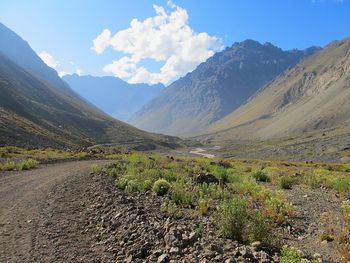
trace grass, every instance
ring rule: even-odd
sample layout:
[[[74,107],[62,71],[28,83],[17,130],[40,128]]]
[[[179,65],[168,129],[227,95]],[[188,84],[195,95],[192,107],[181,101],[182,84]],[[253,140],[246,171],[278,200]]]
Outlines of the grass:
[[[259,170],[255,171],[252,175],[257,181],[264,182],[270,182],[270,180],[271,180],[266,171],[262,170]]]
[[[19,171],[24,170],[28,170],[36,168],[38,166],[39,162],[35,160],[30,158],[31,159],[27,159],[21,160],[17,162],[9,160],[6,160],[4,163],[0,164],[0,170],[6,171],[10,171],[17,170]]]

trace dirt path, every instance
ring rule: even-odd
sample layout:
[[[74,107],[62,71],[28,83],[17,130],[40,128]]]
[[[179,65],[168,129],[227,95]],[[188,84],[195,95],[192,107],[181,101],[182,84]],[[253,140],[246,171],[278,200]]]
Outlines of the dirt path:
[[[38,236],[41,225],[46,223],[48,218],[52,216],[47,209],[49,203],[54,204],[56,199],[52,198],[55,193],[55,188],[70,180],[76,180],[78,185],[84,178],[82,178],[89,170],[92,163],[99,163],[105,161],[80,161],[46,166],[34,170],[4,175],[0,175],[0,262],[53,262],[50,260],[42,260],[45,258],[40,249],[46,246],[38,247],[40,236]],[[60,196],[64,203],[60,210],[55,211],[60,213],[60,218],[74,220],[66,223],[74,226],[79,222],[74,222],[76,214],[74,205],[79,195],[79,191],[77,186],[77,192]],[[50,228],[56,233],[46,233],[54,236],[64,232],[64,225],[54,225]],[[84,235],[80,240],[83,247]],[[47,259],[51,259],[49,254]],[[78,215],[76,219],[80,219]],[[82,253],[86,252],[83,249]],[[79,234],[74,235],[79,236]]]

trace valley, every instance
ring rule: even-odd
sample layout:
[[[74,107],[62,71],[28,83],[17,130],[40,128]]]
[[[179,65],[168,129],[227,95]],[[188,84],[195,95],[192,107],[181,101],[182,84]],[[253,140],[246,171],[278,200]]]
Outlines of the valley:
[[[274,1],[238,1],[204,2],[182,1],[183,7],[171,1],[107,1],[103,3],[78,1],[36,2],[29,0],[20,4],[7,0],[0,4],[0,149],[0,263],[37,262],[142,263],[350,263],[350,46],[349,17],[350,3],[346,1]]]

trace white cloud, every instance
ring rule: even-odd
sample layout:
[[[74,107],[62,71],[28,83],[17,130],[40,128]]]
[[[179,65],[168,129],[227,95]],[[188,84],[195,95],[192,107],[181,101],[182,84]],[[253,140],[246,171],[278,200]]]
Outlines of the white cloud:
[[[179,77],[192,70],[200,63],[204,61],[218,51],[222,49],[222,45],[219,39],[204,32],[200,33],[195,32],[188,24],[188,14],[186,10],[170,2],[167,2],[172,11],[167,12],[164,7],[155,5],[153,7],[157,15],[141,21],[137,19],[132,20],[129,28],[120,31],[113,35],[109,29],[105,29],[97,38],[93,40],[93,45],[92,49],[98,54],[102,54],[106,48],[111,47],[115,50],[124,53],[123,57],[107,65],[103,69],[105,72],[114,74],[118,77],[123,78],[133,83],[143,82],[150,83],[156,83],[161,82],[165,84],[178,77]],[[155,61],[164,63],[158,72],[151,72],[144,66],[139,65],[141,61],[146,59],[150,59]]]
[[[69,61],[70,66],[71,65],[75,65],[75,62],[73,61]]]
[[[66,75],[70,73],[64,71],[60,71],[58,74],[61,78]]]
[[[83,71],[81,69],[77,69],[76,72],[77,75],[81,76]]]
[[[55,68],[58,66],[59,62],[55,60],[53,56],[47,52],[46,51],[42,51],[42,52],[38,54],[39,56],[45,63],[46,64],[50,67]]]

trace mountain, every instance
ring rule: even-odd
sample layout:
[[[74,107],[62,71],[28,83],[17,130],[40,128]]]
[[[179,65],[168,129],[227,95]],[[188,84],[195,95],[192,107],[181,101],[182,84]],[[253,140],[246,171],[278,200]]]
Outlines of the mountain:
[[[61,80],[56,71],[45,64],[25,40],[24,40],[14,32],[1,23],[0,24],[0,52],[7,56],[11,60],[26,70],[34,76],[50,85],[52,85],[69,95],[76,96],[76,95],[65,82]]]
[[[258,92],[245,104],[221,120],[212,125],[206,132],[209,138],[218,141],[241,139],[260,139],[264,140],[305,135],[311,133],[327,136],[328,132],[335,134],[336,129],[349,132],[350,120],[350,37],[341,41],[336,41],[330,44],[321,51],[298,64],[285,72]]]
[[[38,57],[28,44],[13,32],[1,24],[0,76],[0,146],[13,145],[29,147],[49,146],[54,147],[78,147],[110,143],[121,145],[130,145],[139,149],[149,149],[159,146],[172,147],[176,144],[177,138],[147,133],[122,122],[115,120],[82,99],[63,81],[58,77],[56,71],[48,67]],[[17,50],[17,54],[13,50],[14,46]]]
[[[133,116],[130,123],[142,129],[149,131],[154,131],[167,134],[188,135],[205,129],[212,123],[220,119],[237,108],[260,88],[273,79],[289,67],[293,66],[306,57],[315,53],[319,48],[314,47],[304,50],[295,50],[285,51],[269,43],[262,44],[252,40],[247,40],[239,43],[235,43],[230,47],[216,54],[200,65],[192,72],[171,84]]]
[[[154,85],[140,84],[130,84],[116,77],[105,77],[83,76],[79,76],[76,74],[71,75],[64,75],[63,80],[68,83],[73,90],[111,116],[123,121],[128,121],[132,114],[133,114],[149,101],[155,97],[165,87],[161,84]]]

